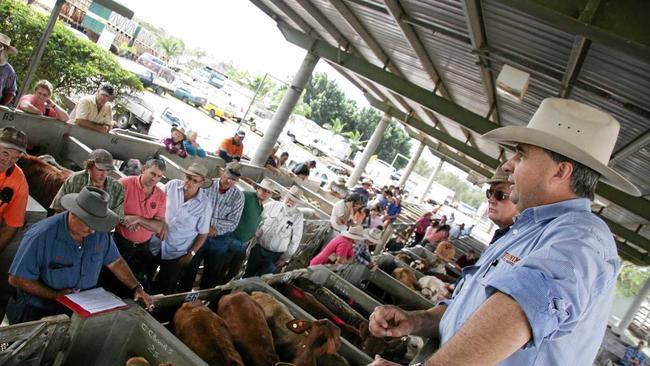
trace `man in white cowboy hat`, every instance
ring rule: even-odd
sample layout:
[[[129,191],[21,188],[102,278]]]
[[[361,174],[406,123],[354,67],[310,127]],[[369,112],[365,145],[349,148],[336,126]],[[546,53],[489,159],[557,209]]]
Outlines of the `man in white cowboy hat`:
[[[358,186],[351,191],[354,193],[356,193],[360,195],[365,206],[368,203],[370,195],[369,191],[372,187],[372,180],[368,178],[364,178],[362,181],[360,186]]]
[[[374,246],[381,244],[381,239],[382,231],[376,228],[364,229],[364,234],[365,240],[356,242],[353,247],[354,254],[355,258],[355,262],[365,265],[372,271],[377,270],[377,265],[373,259],[369,249],[370,244]]]
[[[365,245],[366,236],[364,230],[361,226],[352,226],[340,234],[331,239],[319,253],[311,259],[309,265],[312,266],[323,264],[342,264],[352,262],[355,258],[354,244],[359,243]]]
[[[188,168],[183,170],[185,176],[183,180],[175,179],[168,181],[165,185],[164,190],[166,194],[166,206],[165,213],[167,225],[166,238],[162,239],[157,234],[151,238],[149,243],[152,254],[156,256],[160,267],[158,275],[154,282],[153,287],[157,293],[171,294],[176,292],[177,284],[181,272],[189,265],[196,254],[205,243],[209,230],[212,207],[209,199],[201,188],[206,188],[213,183],[208,176],[208,168],[200,163],[194,163]]]
[[[124,187],[116,180],[108,176],[110,171],[115,170],[114,161],[111,153],[104,149],[96,149],[91,152],[88,158],[85,162],[85,169],[77,172],[68,177],[57,193],[52,202],[49,208],[59,213],[64,210],[61,201],[62,197],[70,193],[79,193],[83,187],[92,186],[107,192],[110,196],[109,207],[115,213],[122,219],[124,215],[123,205],[124,201]]]
[[[370,323],[371,333],[397,337],[412,332],[428,336],[440,336],[442,347],[424,364],[503,365],[591,365],[602,342],[613,300],[619,261],[613,237],[607,225],[590,211],[590,205],[599,178],[627,193],[639,195],[639,191],[627,180],[606,166],[618,136],[619,124],[612,116],[593,107],[570,100],[551,98],[543,101],[526,128],[511,126],[493,130],[483,136],[493,141],[516,146],[516,154],[502,166],[513,182],[511,198],[521,213],[507,233],[487,248],[475,266],[466,269],[451,299],[426,312],[406,313],[390,306],[376,309]],[[379,360],[372,365],[389,365]]]
[[[72,193],[63,197],[62,204],[66,211],[43,220],[35,224],[25,233],[9,271],[9,283],[17,289],[16,294],[11,298],[7,308],[7,316],[11,324],[37,320],[42,317],[69,312],[57,302],[56,297],[70,293],[96,287],[101,268],[105,266],[126,286],[130,289],[135,300],[142,300],[150,310],[153,303],[118,252],[110,232],[119,223],[119,217],[108,208],[109,198],[108,193],[93,187],[85,187],[78,193]]]
[[[262,214],[262,222],[256,233],[257,243],[251,250],[243,277],[260,276],[269,273],[273,273],[288,262],[298,248],[303,232],[304,218],[297,206],[303,191],[297,186],[293,186],[285,194],[282,202],[272,201],[265,204]]]
[[[11,46],[11,40],[7,35],[0,33],[0,105],[9,105],[15,97],[17,89],[16,76],[15,70],[13,68],[8,62],[8,55],[17,53],[17,49]]]
[[[191,290],[200,265],[203,260],[204,266],[200,282],[200,289],[206,289],[215,287],[224,269],[224,260],[228,250],[228,238],[238,225],[241,218],[244,206],[244,194],[235,186],[241,175],[241,165],[235,161],[226,165],[219,179],[215,179],[209,189],[203,190],[211,205],[211,216],[209,226],[209,234],[205,244],[196,254],[192,261],[183,272],[182,276],[179,282],[179,290],[183,292]]]
[[[240,269],[245,257],[249,241],[254,237],[257,229],[262,218],[263,209],[263,205],[270,199],[273,194],[277,194],[272,181],[265,178],[260,184],[255,184],[257,190],[243,192],[244,198],[244,205],[240,221],[236,228],[228,237],[226,241],[228,249],[225,256],[222,274],[217,282],[217,285],[226,283],[239,273]]]
[[[108,133],[113,125],[113,117],[112,106],[110,102],[114,96],[114,87],[108,83],[102,83],[95,94],[82,97],[77,103],[70,115],[69,122],[85,128],[104,133]]]
[[[495,171],[494,175],[483,182],[490,185],[486,192],[486,196],[488,200],[488,218],[498,227],[489,243],[493,243],[506,233],[514,222],[514,217],[519,214],[514,202],[510,198],[512,182],[509,179],[508,174],[504,172],[501,164]]]

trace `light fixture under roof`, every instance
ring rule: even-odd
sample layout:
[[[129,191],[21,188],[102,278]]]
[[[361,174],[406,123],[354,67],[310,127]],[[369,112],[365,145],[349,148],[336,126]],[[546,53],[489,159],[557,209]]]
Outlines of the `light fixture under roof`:
[[[530,74],[526,72],[517,69],[508,65],[504,64],[496,80],[496,88],[498,93],[518,102],[522,101],[527,91],[530,79]]]

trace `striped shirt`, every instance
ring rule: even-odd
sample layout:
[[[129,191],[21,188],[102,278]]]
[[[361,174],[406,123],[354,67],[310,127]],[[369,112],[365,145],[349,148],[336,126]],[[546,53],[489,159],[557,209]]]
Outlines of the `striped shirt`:
[[[210,227],[217,229],[217,235],[222,235],[227,234],[235,230],[240,220],[244,205],[244,194],[236,187],[232,187],[222,194],[219,190],[220,180],[215,178],[213,184],[210,188],[202,189],[211,203],[212,209],[212,214],[210,222]]]

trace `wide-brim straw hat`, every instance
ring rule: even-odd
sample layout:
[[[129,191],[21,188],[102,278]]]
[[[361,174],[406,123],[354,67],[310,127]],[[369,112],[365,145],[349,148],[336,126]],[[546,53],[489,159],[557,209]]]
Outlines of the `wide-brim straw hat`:
[[[15,47],[11,46],[11,38],[6,35],[2,33],[0,33],[0,44],[2,44],[6,49],[8,54],[15,54],[17,53],[17,49]]]
[[[366,240],[376,244],[380,244],[381,242],[381,236],[382,232],[380,229],[376,228],[370,228],[372,229],[368,229],[364,230],[364,235]]]
[[[557,98],[546,98],[540,105],[527,126],[511,126],[494,129],[482,136],[487,139],[501,144],[512,145],[523,143],[537,146],[565,156],[601,174],[601,180],[629,194],[636,196],[641,196],[640,190],[619,173],[607,166],[616,142],[620,126],[618,122],[611,115],[591,106],[572,100]]]
[[[267,191],[268,192],[272,193],[273,195],[277,194],[277,191],[275,190],[275,186],[273,182],[269,179],[265,178],[259,183],[254,182],[254,184],[256,188],[260,188]]]
[[[290,199],[294,201],[301,201],[302,199],[303,192],[301,188],[295,185],[294,185],[285,193],[285,197]]]
[[[114,229],[119,222],[119,216],[108,208],[110,195],[106,192],[98,188],[92,187],[85,187],[78,193],[70,193],[62,197],[61,204],[67,211],[71,212],[81,219],[88,227],[98,232],[109,232]]]
[[[190,167],[186,169],[181,167],[181,169],[185,174],[202,177],[205,181],[201,186],[201,188],[208,188],[213,184],[212,180],[208,176],[208,168],[204,165],[200,163],[192,163]]]
[[[482,183],[493,184],[498,183],[509,182],[509,176],[502,168],[503,164],[502,164],[497,167],[497,168],[492,176],[488,179],[482,181]]]
[[[186,133],[184,128],[182,127],[173,126],[172,128],[171,126],[171,133],[174,133],[172,132],[177,131],[182,134],[184,139],[188,138],[187,137]]]
[[[341,235],[342,235],[353,240],[364,240],[367,238],[364,234],[364,229],[360,226],[353,226],[349,228],[348,229],[348,230],[342,232]]]

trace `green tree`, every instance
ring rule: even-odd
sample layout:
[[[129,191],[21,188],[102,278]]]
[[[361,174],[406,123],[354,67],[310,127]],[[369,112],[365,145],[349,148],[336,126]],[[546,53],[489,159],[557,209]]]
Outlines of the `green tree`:
[[[121,68],[112,55],[95,44],[78,38],[63,26],[62,22],[58,21],[55,26],[45,49],[42,60],[33,77],[29,90],[32,90],[34,84],[41,79],[48,79],[56,89],[55,94],[62,95],[74,93],[81,94],[94,93],[101,82],[107,81],[114,85],[118,95],[130,94],[137,90],[142,90],[142,84],[135,75]],[[30,60],[38,41],[46,26],[47,20],[46,16],[34,10],[21,2],[14,0],[5,0],[0,3],[0,32],[8,35],[12,38],[12,42],[19,50],[18,54],[11,56],[9,61],[16,71],[19,85],[25,77]]]
[[[414,169],[415,173],[416,173],[421,176],[425,177],[429,177],[432,173],[434,169],[429,163],[429,162],[423,159],[419,159],[416,163]]]
[[[623,296],[628,297],[636,296],[642,287],[650,276],[650,270],[646,267],[640,267],[628,262],[623,262],[622,268],[617,279],[617,293]]]
[[[346,124],[342,122],[339,118],[336,118],[331,121],[331,123],[327,123],[323,126],[331,131],[336,135],[343,135],[343,131],[346,126]]]
[[[477,209],[484,200],[485,202],[485,197],[482,191],[451,172],[441,171],[435,180],[440,184],[456,192],[455,197],[456,200],[464,202]]]
[[[164,54],[163,59],[168,63],[172,60],[177,56],[183,53],[185,46],[183,42],[179,39],[171,37],[159,37],[156,42],[157,46],[163,50]]]
[[[361,134],[357,131],[350,131],[342,133],[342,135],[348,138],[351,145],[351,152],[352,156],[355,152],[362,150],[363,146],[367,141],[368,140],[361,140]]]

